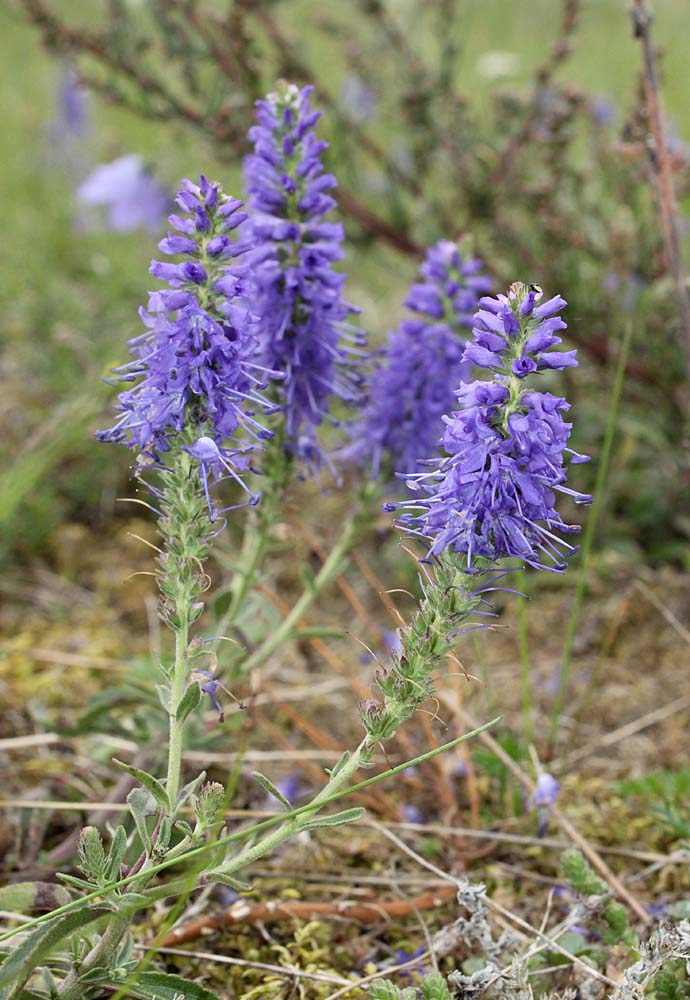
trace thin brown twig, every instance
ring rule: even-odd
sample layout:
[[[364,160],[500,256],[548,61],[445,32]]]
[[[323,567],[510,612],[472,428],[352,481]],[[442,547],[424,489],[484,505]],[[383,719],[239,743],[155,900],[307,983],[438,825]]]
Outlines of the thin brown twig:
[[[657,63],[651,35],[652,16],[645,0],[634,0],[631,12],[634,36],[641,43],[644,72],[644,88],[652,142],[647,146],[656,187],[667,258],[667,265],[672,277],[678,302],[679,314],[685,347],[687,371],[690,378],[690,300],[682,258],[679,234],[678,213],[672,173],[673,174],[664,119]]]

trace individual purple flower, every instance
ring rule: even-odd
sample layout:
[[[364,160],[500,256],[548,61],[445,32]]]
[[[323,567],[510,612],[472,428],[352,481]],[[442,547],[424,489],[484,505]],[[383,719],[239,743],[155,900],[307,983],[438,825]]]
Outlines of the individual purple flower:
[[[417,806],[410,804],[403,804],[401,811],[403,820],[405,823],[420,824],[424,822],[424,815],[421,809]]]
[[[251,211],[250,232],[254,247],[251,258],[253,308],[260,317],[260,355],[265,366],[286,375],[277,390],[284,412],[286,445],[290,451],[316,465],[320,457],[315,428],[329,415],[333,396],[350,403],[358,402],[359,394],[356,358],[363,337],[346,321],[356,311],[341,298],[346,275],[334,271],[333,264],[342,258],[343,226],[325,219],[336,203],[329,192],[337,185],[333,175],[325,173],[321,158],[328,143],[316,138],[315,127],[321,113],[311,109],[310,88],[285,84],[265,100],[257,102],[257,124],[248,132],[255,151],[245,159],[245,184]]]
[[[118,381],[137,385],[120,393],[117,409],[121,412],[114,427],[96,434],[100,440],[125,443],[137,450],[139,467],[156,463],[179,435],[183,449],[198,463],[207,498],[209,474],[216,480],[230,476],[241,482],[241,474],[248,467],[250,447],[270,434],[255,417],[256,410],[271,412],[275,408],[261,393],[272,373],[256,362],[255,317],[250,313],[244,297],[245,268],[237,260],[247,249],[245,242],[233,240],[231,233],[247,219],[240,201],[225,196],[218,185],[201,176],[198,186],[185,179],[176,201],[183,213],[170,215],[171,232],[158,244],[163,253],[184,258],[176,263],[152,261],[150,273],[168,283],[168,288],[150,293],[147,310],[139,310],[147,331],[130,341],[129,347],[133,360],[116,371]],[[250,504],[259,498],[249,493]]]
[[[559,782],[548,772],[541,772],[537,778],[535,790],[528,800],[528,808],[537,810],[538,816],[538,836],[543,837],[546,832],[552,808],[556,803],[561,786]]]
[[[466,253],[452,241],[442,240],[428,250],[420,270],[420,281],[412,285],[404,304],[417,317],[405,319],[390,337],[381,363],[371,377],[363,419],[352,428],[353,446],[347,451],[357,462],[370,461],[374,478],[378,478],[382,471],[389,479],[393,472],[410,473],[418,469],[419,460],[428,458],[435,451],[443,432],[443,416],[453,408],[455,389],[469,374],[471,366],[462,361],[466,340],[480,296],[490,289],[491,280],[482,270],[482,262]]]
[[[76,195],[81,204],[87,206],[104,206],[107,225],[116,232],[125,232],[141,229],[155,231],[159,229],[170,207],[171,197],[147,169],[141,156],[134,154],[129,154],[95,168],[77,190]]]
[[[574,464],[589,460],[566,447],[572,426],[562,418],[570,407],[564,398],[529,388],[525,376],[552,369],[558,370],[577,364],[574,352],[552,351],[562,341],[556,333],[566,327],[558,314],[566,303],[559,295],[542,303],[540,288],[515,283],[507,295],[482,299],[475,317],[474,340],[465,350],[464,359],[492,371],[493,379],[463,385],[457,392],[460,410],[445,418],[443,446],[448,457],[438,463],[430,462],[431,470],[405,476],[407,483],[421,498],[404,502],[400,525],[428,540],[431,557],[448,549],[466,555],[468,568],[513,556],[534,567],[562,571],[565,567],[564,556],[575,551],[560,535],[579,531],[579,527],[566,524],[555,509],[555,493],[566,493],[577,503],[591,503],[591,498],[566,486],[566,454]]]

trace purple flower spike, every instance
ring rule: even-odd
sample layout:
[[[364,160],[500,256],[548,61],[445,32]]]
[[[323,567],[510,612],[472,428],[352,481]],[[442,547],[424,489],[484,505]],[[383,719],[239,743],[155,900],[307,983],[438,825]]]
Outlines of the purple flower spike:
[[[244,270],[234,260],[246,247],[226,235],[247,216],[239,211],[242,203],[226,197],[217,184],[211,184],[202,176],[197,186],[186,179],[176,199],[185,216],[172,215],[169,220],[178,233],[170,232],[158,245],[165,254],[182,254],[188,258],[180,263],[152,262],[151,273],[168,282],[169,288],[150,293],[148,308],[140,313],[147,330],[128,344],[133,360],[115,372],[120,381],[137,385],[120,393],[118,407],[120,415],[114,428],[97,434],[100,440],[125,442],[139,453],[138,464],[143,467],[159,461],[159,456],[169,450],[172,440],[183,432],[187,435],[184,450],[199,463],[200,474],[208,497],[208,477],[240,479],[239,475],[246,467],[247,439],[259,440],[269,435],[256,418],[257,411],[270,412],[273,407],[261,393],[271,373],[256,364],[255,318],[249,313],[244,296]],[[227,446],[236,440],[238,448]]]
[[[257,123],[248,134],[255,151],[245,159],[244,176],[251,216],[249,228],[254,246],[251,261],[253,309],[260,315],[260,357],[264,366],[284,374],[284,380],[276,389],[285,414],[285,434],[288,448],[312,464],[319,464],[320,452],[316,439],[316,427],[329,416],[332,396],[353,404],[360,399],[356,360],[363,335],[346,322],[356,310],[341,298],[346,275],[335,271],[332,264],[342,258],[343,226],[323,220],[336,203],[330,192],[336,185],[335,177],[324,172],[321,157],[328,144],[316,138],[315,127],[321,113],[310,108],[311,87],[300,88],[286,84],[257,105]]]
[[[570,407],[564,398],[527,388],[525,376],[547,369],[560,369],[575,364],[574,352],[550,352],[551,347],[561,342],[555,331],[566,326],[557,314],[566,303],[558,296],[539,306],[541,290],[515,283],[507,296],[481,300],[482,307],[475,316],[474,343],[467,347],[464,357],[492,371],[493,380],[462,385],[456,393],[461,409],[446,418],[443,445],[448,457],[440,463],[429,462],[432,471],[405,475],[408,487],[421,496],[402,503],[401,527],[426,539],[433,557],[447,549],[467,555],[467,566],[472,569],[478,559],[491,561],[513,556],[536,568],[564,571],[565,558],[575,550],[560,536],[580,530],[563,522],[554,505],[557,491],[571,496],[576,503],[590,504],[591,498],[566,486],[565,453],[576,463],[587,459],[567,448],[571,425],[562,418]]]
[[[462,359],[466,340],[480,296],[490,289],[491,280],[482,270],[482,262],[467,255],[453,242],[442,240],[428,250],[420,270],[421,281],[412,285],[405,301],[407,307],[417,318],[405,319],[389,339],[382,363],[371,378],[364,418],[352,428],[353,443],[347,453],[358,462],[371,462],[373,477],[377,478],[382,471],[388,479],[393,472],[412,473],[418,469],[418,462],[434,452],[443,433],[443,415],[453,408],[456,388],[470,374],[471,366]]]

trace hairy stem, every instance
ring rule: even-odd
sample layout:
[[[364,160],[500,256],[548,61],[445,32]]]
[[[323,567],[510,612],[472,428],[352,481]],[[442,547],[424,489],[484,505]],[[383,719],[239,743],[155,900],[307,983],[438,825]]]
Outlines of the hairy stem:
[[[241,870],[272,851],[284,841],[294,836],[306,827],[323,805],[330,801],[332,796],[348,786],[359,768],[371,757],[372,743],[367,735],[347,761],[316,796],[309,805],[308,810],[292,817],[258,841],[222,865],[217,871],[222,874],[229,875]],[[209,879],[213,879],[214,873],[209,873]]]
[[[58,994],[61,1000],[81,1000],[88,988],[81,983],[82,977],[93,969],[108,967],[110,958],[113,956],[129,926],[131,914],[126,913],[115,913],[101,938],[79,965],[73,965],[67,976],[58,990]]]
[[[184,721],[178,720],[177,713],[183,695],[187,670],[187,654],[189,639],[189,626],[184,607],[178,606],[179,627],[175,634],[175,662],[173,671],[169,718],[169,734],[167,780],[166,788],[170,802],[171,816],[174,812],[179,788]]]

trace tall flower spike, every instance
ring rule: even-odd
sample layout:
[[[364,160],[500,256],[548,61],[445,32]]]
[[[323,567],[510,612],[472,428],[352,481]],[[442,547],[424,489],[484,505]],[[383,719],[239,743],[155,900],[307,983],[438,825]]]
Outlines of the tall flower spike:
[[[421,281],[412,285],[405,301],[406,307],[420,318],[406,318],[390,336],[382,362],[371,377],[366,408],[362,419],[352,429],[353,443],[347,453],[358,462],[371,462],[374,479],[383,473],[387,479],[395,472],[412,473],[418,469],[418,462],[434,452],[443,433],[443,416],[453,408],[455,389],[468,374],[470,366],[463,362],[463,352],[479,297],[491,288],[491,279],[482,272],[482,261],[472,257],[451,241],[443,240],[428,249],[420,271]]]
[[[565,558],[575,550],[560,535],[579,531],[579,527],[565,524],[555,508],[555,492],[569,494],[576,503],[591,503],[591,498],[566,486],[565,454],[573,464],[589,460],[566,447],[571,427],[562,417],[570,406],[562,397],[529,389],[524,380],[532,373],[576,365],[575,351],[561,352],[550,350],[561,342],[556,333],[567,326],[558,314],[566,303],[559,295],[542,303],[540,288],[516,283],[506,295],[483,299],[475,317],[474,340],[466,349],[464,359],[492,371],[494,380],[462,385],[457,394],[461,409],[446,418],[443,445],[448,457],[430,471],[406,476],[407,485],[423,497],[402,503],[401,526],[427,539],[432,557],[447,549],[466,554],[468,567],[504,557],[516,557],[532,567],[563,571]]]
[[[285,415],[285,437],[289,450],[317,465],[320,455],[315,428],[329,416],[332,396],[351,403],[359,399],[356,359],[363,335],[346,321],[356,310],[341,298],[346,275],[335,272],[333,263],[342,258],[343,226],[324,219],[336,203],[328,192],[336,186],[335,177],[325,172],[320,158],[328,143],[316,138],[315,127],[321,113],[311,109],[310,88],[284,84],[265,100],[257,102],[257,123],[248,133],[255,152],[246,158],[244,174],[251,216],[250,229],[255,248],[251,257],[253,307],[260,316],[260,355],[265,365],[286,375],[278,390]]]
[[[183,258],[179,263],[152,261],[150,272],[170,287],[149,294],[148,310],[139,310],[147,331],[128,343],[133,360],[114,372],[121,383],[138,382],[134,388],[121,392],[118,405],[121,414],[113,428],[96,434],[103,441],[121,441],[138,450],[139,466],[154,464],[170,448],[172,438],[185,432],[186,450],[198,463],[206,490],[208,473],[220,478],[227,474],[236,477],[246,466],[246,443],[269,435],[253,415],[256,409],[270,411],[274,408],[260,392],[272,374],[256,362],[255,322],[244,301],[244,268],[236,261],[247,249],[247,243],[233,240],[231,233],[247,218],[240,201],[225,196],[218,185],[201,176],[199,186],[185,179],[176,199],[183,215],[170,215],[171,232],[158,244],[163,253]]]

